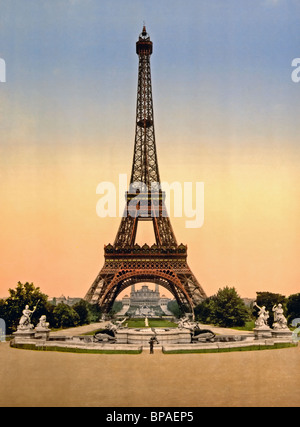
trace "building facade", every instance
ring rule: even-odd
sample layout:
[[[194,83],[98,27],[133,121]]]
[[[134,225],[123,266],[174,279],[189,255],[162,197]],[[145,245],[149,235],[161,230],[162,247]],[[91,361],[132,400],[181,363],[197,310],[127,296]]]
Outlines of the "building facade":
[[[122,298],[122,302],[123,306],[126,305],[138,307],[151,306],[156,306],[167,305],[170,299],[163,295],[161,297],[159,290],[159,285],[155,284],[155,290],[149,289],[148,285],[145,284],[138,290],[135,289],[135,285],[132,285],[130,295],[126,295]]]

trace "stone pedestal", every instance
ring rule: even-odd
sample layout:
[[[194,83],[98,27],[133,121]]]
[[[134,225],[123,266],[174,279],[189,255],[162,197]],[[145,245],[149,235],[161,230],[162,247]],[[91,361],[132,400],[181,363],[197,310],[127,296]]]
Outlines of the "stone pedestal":
[[[36,339],[49,340],[50,329],[46,328],[38,327],[36,327],[34,331],[35,335],[34,336]]]
[[[128,342],[128,330],[126,329],[122,330],[118,330],[115,335],[116,337],[116,342],[119,344],[127,344]]]
[[[177,343],[180,344],[187,344],[191,343],[191,331],[182,329],[178,331],[178,339]]]
[[[32,329],[27,329],[23,330],[17,330],[17,331],[13,333],[14,339],[16,344],[21,343],[22,343],[27,340],[31,340],[34,339],[35,333],[36,332]]]
[[[271,328],[267,327],[256,327],[258,328],[254,328],[253,330],[255,338],[255,339],[270,338],[272,337],[272,332]]]
[[[293,333],[287,328],[283,328],[285,329],[276,329],[272,330],[272,337],[275,338],[288,338],[292,339],[292,337]]]

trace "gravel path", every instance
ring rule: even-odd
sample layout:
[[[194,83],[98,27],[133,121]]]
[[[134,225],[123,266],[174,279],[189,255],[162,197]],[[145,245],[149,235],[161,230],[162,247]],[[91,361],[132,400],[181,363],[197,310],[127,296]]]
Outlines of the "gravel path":
[[[103,354],[85,354],[33,351],[10,348],[8,343],[0,343],[0,406],[48,407],[53,406],[73,407],[77,406],[126,407],[144,406],[148,407],[221,406],[300,406],[300,347],[276,350],[206,354],[185,354],[165,355],[157,348],[152,356],[146,350],[137,355]]]

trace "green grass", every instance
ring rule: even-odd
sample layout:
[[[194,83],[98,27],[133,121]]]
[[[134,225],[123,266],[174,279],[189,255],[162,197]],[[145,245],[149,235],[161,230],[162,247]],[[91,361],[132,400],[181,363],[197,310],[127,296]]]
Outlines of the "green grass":
[[[40,351],[54,351],[58,352],[77,353],[101,354],[140,354],[142,351],[142,349],[136,350],[103,350],[89,349],[91,350],[81,348],[77,348],[49,346],[39,346],[37,347],[33,344],[12,344],[11,347],[14,348],[29,350]]]
[[[125,324],[127,324],[129,328],[145,328],[145,323],[144,319],[131,319],[125,322]],[[150,320],[149,322],[149,328],[150,326]]]
[[[152,319],[148,319],[149,328],[153,327],[172,328],[179,326],[175,323],[168,320]],[[145,323],[144,319],[130,319],[125,323],[128,323],[128,327],[133,328],[145,328]]]
[[[177,324],[168,320],[152,319],[148,319],[149,328],[155,327],[156,328],[160,327],[163,328],[174,328],[178,326]],[[145,323],[144,319],[130,319],[124,323],[127,324],[129,328],[145,328]],[[102,332],[104,328],[100,329],[99,329],[82,334],[80,335],[94,335],[95,333]]]
[[[249,321],[245,323],[245,326],[237,326],[230,329],[234,329],[244,331],[252,331],[255,326],[255,322],[253,321]]]
[[[217,353],[226,352],[249,351],[266,350],[279,349],[284,348],[297,347],[298,344],[290,343],[277,343],[273,345],[268,345],[262,346],[256,345],[241,347],[225,348],[209,349],[203,349],[171,350],[167,351],[163,350],[164,355],[165,354],[175,354],[208,353]]]

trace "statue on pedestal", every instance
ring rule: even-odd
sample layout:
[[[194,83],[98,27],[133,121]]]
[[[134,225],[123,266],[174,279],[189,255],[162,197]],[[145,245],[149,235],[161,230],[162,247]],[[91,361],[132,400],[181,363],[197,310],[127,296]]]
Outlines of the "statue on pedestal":
[[[253,306],[256,306],[259,310],[258,317],[256,321],[255,322],[255,329],[270,329],[269,325],[268,325],[267,321],[269,317],[269,312],[267,311],[265,306],[260,307],[260,305],[259,307],[255,301]]]
[[[36,306],[31,310],[29,309],[29,305],[26,305],[24,310],[22,312],[22,316],[20,319],[19,324],[17,328],[18,331],[27,331],[33,329],[34,327],[31,323],[31,317],[35,310],[36,310]]]
[[[31,310],[29,309],[29,305],[26,305],[24,310],[22,311],[22,315],[20,319],[19,324],[17,327],[17,331],[13,333],[15,342],[20,342],[25,339],[33,339],[35,334],[34,326],[31,322],[31,317],[34,312],[35,312],[37,305]]]
[[[203,341],[201,340],[208,341],[213,340],[215,337],[215,333],[208,329],[201,329],[199,323],[195,322],[194,320],[192,323],[186,314],[184,317],[179,320],[178,327],[181,329],[188,329],[191,333],[191,340],[192,342],[197,341]]]
[[[46,322],[46,316],[44,315],[42,315],[39,320],[39,322],[36,327],[36,329],[42,330],[45,329],[43,330],[48,330],[49,326],[49,322]]]
[[[127,317],[126,317],[121,321],[116,321],[116,324],[112,322],[109,323],[105,329],[98,333],[94,334],[94,341],[99,342],[107,341],[114,342],[116,341],[116,332],[127,319]]]
[[[189,329],[193,329],[195,325],[194,322],[190,322],[190,320],[188,316],[186,314],[185,316],[179,319],[178,326],[180,329],[184,328]]]
[[[272,310],[274,313],[274,322],[272,326],[274,330],[277,330],[288,329],[287,322],[287,320],[284,315],[283,312],[282,304],[278,304],[278,306],[275,304],[272,309]]]
[[[50,329],[49,326],[49,322],[46,322],[46,315],[42,315],[39,320],[39,322],[36,327],[35,330],[35,338],[48,340],[49,338]]]

